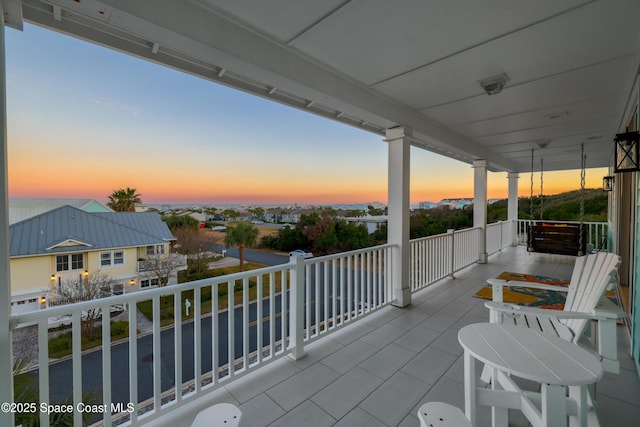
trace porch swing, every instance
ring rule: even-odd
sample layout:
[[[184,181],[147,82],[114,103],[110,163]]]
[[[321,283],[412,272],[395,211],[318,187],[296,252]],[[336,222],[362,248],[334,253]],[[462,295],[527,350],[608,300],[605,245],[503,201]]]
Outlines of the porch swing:
[[[584,144],[581,145],[581,172],[580,195],[580,218],[579,225],[575,225],[548,221],[543,221],[543,160],[541,157],[540,194],[540,217],[539,221],[534,221],[533,216],[533,179],[534,149],[531,150],[531,180],[530,203],[530,211],[528,241],[527,251],[533,252],[577,256],[581,256],[586,254],[586,226],[584,223],[584,195],[585,179],[586,157],[584,154]]]

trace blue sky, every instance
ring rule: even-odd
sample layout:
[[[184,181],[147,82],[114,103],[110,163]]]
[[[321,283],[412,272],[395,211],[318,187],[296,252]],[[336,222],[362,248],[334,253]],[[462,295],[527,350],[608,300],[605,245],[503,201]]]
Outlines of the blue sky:
[[[7,29],[6,39],[9,157],[9,191],[11,197],[84,197],[105,200],[112,190],[123,187],[136,187],[144,202],[245,203],[359,203],[377,200],[387,202],[387,146],[382,137],[114,51],[27,24],[23,32]],[[469,165],[417,149],[412,149],[411,199],[413,203],[425,200],[437,201],[444,197],[470,197],[473,193],[473,171]],[[489,197],[506,197],[506,174],[489,174]]]

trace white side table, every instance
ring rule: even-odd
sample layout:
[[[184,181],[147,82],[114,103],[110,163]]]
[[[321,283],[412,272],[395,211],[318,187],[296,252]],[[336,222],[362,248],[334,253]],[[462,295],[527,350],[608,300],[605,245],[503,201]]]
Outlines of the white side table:
[[[594,355],[570,342],[555,336],[542,334],[534,330],[505,324],[481,323],[465,326],[458,332],[458,339],[464,350],[465,388],[465,412],[472,425],[476,425],[476,405],[492,406],[493,427],[508,426],[508,409],[520,409],[533,426],[555,427],[567,425],[567,416],[571,417],[571,426],[587,426],[588,404],[588,385],[597,381],[603,374],[601,363]],[[492,389],[478,388],[476,383],[475,358],[492,368]],[[510,377],[511,375],[541,383],[541,393],[522,391]]]

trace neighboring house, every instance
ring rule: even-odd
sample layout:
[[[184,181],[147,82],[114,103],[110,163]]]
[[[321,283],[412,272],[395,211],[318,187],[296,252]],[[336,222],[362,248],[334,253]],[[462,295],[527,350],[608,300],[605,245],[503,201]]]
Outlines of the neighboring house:
[[[345,221],[357,224],[358,225],[362,224],[366,226],[369,234],[371,234],[380,229],[382,225],[387,224],[388,220],[388,215],[376,216],[370,216],[368,215],[363,217],[347,217],[343,218]]]
[[[153,262],[170,261],[175,267],[168,278],[168,284],[177,283],[177,271],[186,269],[186,257],[170,253],[170,243],[175,239],[167,226],[156,212],[102,212],[92,213],[70,206],[63,206],[10,225],[10,255],[12,302],[12,311],[16,313],[42,308],[53,302],[68,283],[80,283],[95,275],[104,275],[110,278],[110,293],[119,294],[159,285],[160,280]]]

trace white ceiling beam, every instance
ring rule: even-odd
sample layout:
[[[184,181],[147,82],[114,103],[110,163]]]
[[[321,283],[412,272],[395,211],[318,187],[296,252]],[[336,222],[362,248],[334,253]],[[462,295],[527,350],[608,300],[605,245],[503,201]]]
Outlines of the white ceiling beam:
[[[12,28],[22,31],[23,27],[22,0],[2,0],[2,8],[4,15],[4,21],[6,26]]]

